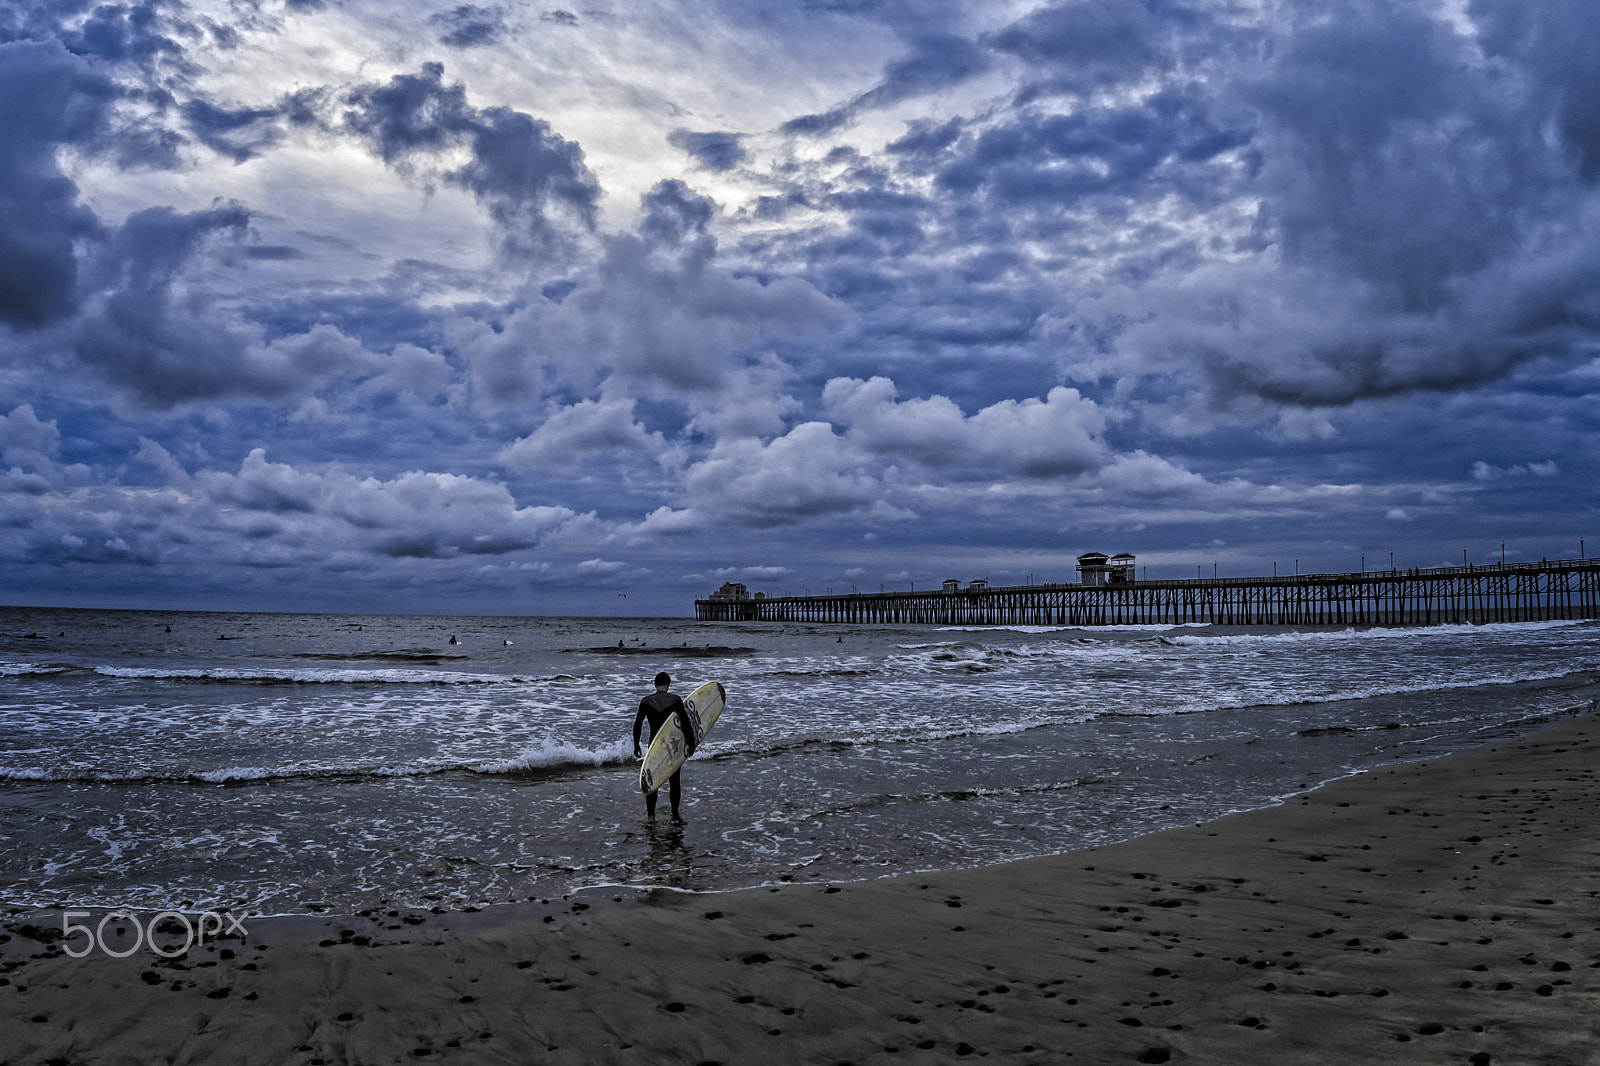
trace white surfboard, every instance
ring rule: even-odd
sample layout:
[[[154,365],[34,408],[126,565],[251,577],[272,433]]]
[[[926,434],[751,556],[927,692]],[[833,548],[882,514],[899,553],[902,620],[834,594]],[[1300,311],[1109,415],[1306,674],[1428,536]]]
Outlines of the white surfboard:
[[[648,793],[655,791],[679,769],[688,756],[689,745],[678,722],[678,717],[674,714],[652,739],[644,757],[639,776],[641,792]],[[684,699],[686,716],[694,733],[694,745],[696,749],[719,718],[725,704],[725,691],[721,683],[713,681],[702,685]]]

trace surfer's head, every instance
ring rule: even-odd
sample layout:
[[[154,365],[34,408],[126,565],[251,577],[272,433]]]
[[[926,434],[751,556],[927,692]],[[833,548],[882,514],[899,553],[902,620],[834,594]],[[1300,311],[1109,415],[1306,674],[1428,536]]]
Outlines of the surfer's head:
[[[659,688],[665,688],[669,686],[671,682],[670,675],[664,671],[656,673],[654,680],[654,685]]]

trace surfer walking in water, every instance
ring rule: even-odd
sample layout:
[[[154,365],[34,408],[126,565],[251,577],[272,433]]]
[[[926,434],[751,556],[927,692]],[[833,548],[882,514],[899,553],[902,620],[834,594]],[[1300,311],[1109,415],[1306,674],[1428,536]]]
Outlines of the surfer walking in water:
[[[648,720],[650,727],[650,739],[654,738],[675,714],[691,754],[694,746],[693,734],[682,699],[668,691],[671,681],[670,675],[663,671],[656,674],[654,680],[655,691],[641,699],[633,727],[634,758],[642,758],[641,739],[641,727]],[[672,821],[682,822],[679,811],[681,796],[680,769],[667,778]],[[654,823],[659,789],[645,793],[648,822]]]

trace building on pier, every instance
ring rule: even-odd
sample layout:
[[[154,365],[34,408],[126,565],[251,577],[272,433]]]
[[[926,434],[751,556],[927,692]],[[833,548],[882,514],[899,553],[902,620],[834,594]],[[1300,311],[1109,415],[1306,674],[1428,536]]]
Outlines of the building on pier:
[[[1077,557],[1077,570],[1080,576],[1080,584],[1089,587],[1099,587],[1130,582],[1135,579],[1135,555],[1123,552],[1111,558],[1100,552],[1089,552]]]
[[[1200,623],[1228,625],[1416,625],[1600,618],[1600,562],[1593,559],[1284,577],[1135,580],[1131,554],[1116,568],[1113,559],[1088,552],[1089,565],[1104,570],[1086,570],[1080,583],[990,587],[977,581],[964,590],[951,580],[940,591],[863,593],[821,596],[753,596],[726,585],[710,598],[696,601],[696,618],[709,621],[763,621],[880,624],[1099,626]]]
[[[1135,581],[1136,576],[1135,564],[1136,558],[1133,554],[1124,552],[1112,557],[1109,564],[1111,569],[1110,583],[1118,584]]]
[[[1087,552],[1077,557],[1077,569],[1081,585],[1088,587],[1100,587],[1109,583],[1110,574],[1109,557],[1102,552]]]

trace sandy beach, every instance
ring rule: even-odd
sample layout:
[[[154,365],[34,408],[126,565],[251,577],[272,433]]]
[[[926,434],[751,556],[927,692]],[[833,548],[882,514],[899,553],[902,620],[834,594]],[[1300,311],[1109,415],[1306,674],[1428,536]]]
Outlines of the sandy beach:
[[[1107,847],[981,869],[837,885],[796,884],[715,895],[608,890],[469,913],[377,911],[364,915],[246,920],[247,932],[165,960],[144,947],[123,958],[65,953],[60,909],[9,916],[0,950],[0,1058],[9,1063],[387,1063],[423,1060],[523,1063],[780,1063],[999,1062],[1559,1064],[1600,1063],[1600,722],[1583,716],[1515,741],[1340,781],[1271,807]]]

